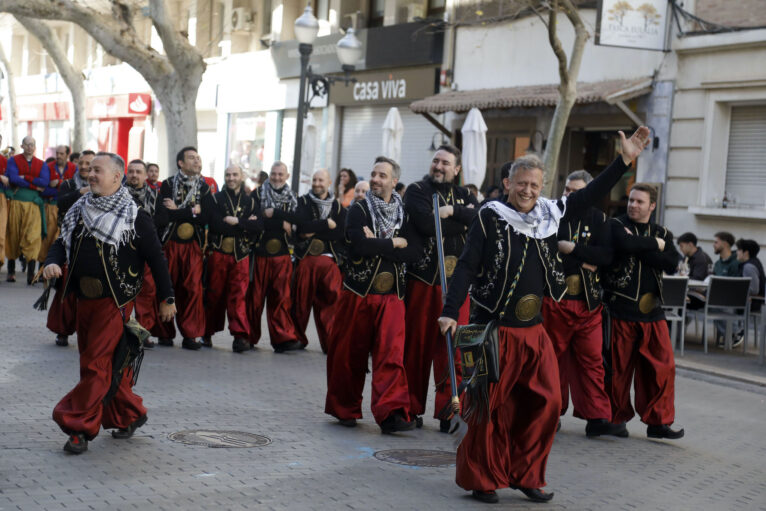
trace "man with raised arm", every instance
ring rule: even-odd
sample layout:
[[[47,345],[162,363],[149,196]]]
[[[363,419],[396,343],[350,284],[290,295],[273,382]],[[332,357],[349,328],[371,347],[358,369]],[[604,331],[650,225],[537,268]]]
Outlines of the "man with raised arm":
[[[620,131],[622,155],[584,189],[557,200],[540,198],[544,175],[542,159],[532,155],[518,158],[510,170],[510,187],[507,202],[491,201],[485,204],[470,227],[464,250],[458,262],[439,323],[442,333],[456,330],[459,313],[470,287],[476,310],[471,322],[484,323],[494,319],[498,326],[499,382],[488,384],[487,409],[469,416],[467,433],[458,449],[456,482],[481,502],[498,502],[497,489],[508,487],[520,490],[534,502],[550,501],[553,495],[540,489],[545,483],[545,468],[556,430],[561,404],[557,362],[550,339],[542,326],[541,307],[544,295],[559,301],[566,292],[565,274],[558,252],[558,231],[561,221],[581,215],[615,185],[649,141],[649,129],[641,126],[629,140]]]

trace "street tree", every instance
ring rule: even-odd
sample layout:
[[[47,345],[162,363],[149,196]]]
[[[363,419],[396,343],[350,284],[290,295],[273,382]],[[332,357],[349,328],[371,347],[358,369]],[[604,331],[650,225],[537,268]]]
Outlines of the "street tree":
[[[54,30],[44,21],[36,20],[23,16],[17,15],[16,18],[23,27],[38,39],[55,64],[71,95],[72,101],[74,124],[74,133],[71,145],[73,153],[85,149],[86,135],[86,100],[83,73],[74,68],[67,58],[66,52]]]
[[[165,119],[169,159],[168,169],[177,168],[174,159],[175,150],[186,145],[197,145],[197,125],[195,103],[206,65],[200,52],[190,44],[186,36],[176,28],[169,14],[165,0],[148,0],[148,8],[141,11],[148,15],[162,43],[162,53],[145,42],[134,28],[134,17],[141,7],[136,1],[104,0],[97,5],[108,4],[109,10],[96,9],[93,1],[84,0],[0,0],[0,12],[40,19],[69,21],[78,25],[92,37],[111,55],[129,64],[147,81],[161,104]]]
[[[17,138],[17,106],[14,81],[14,77],[12,69],[3,49],[2,45],[0,45],[0,63],[3,68],[8,90],[9,112],[9,125],[10,123],[9,134],[10,138],[5,145],[18,146],[19,142]]]
[[[553,178],[557,172],[560,152],[569,117],[577,96],[577,81],[585,48],[585,44],[590,36],[578,10],[571,0],[553,0],[544,2],[530,1],[529,5],[547,26],[549,43],[558,61],[559,83],[559,100],[555,109],[549,130],[543,159],[545,166],[545,180],[543,194],[550,197],[553,187]],[[568,57],[558,36],[559,24],[559,16],[562,12],[573,27],[575,35],[571,50]]]

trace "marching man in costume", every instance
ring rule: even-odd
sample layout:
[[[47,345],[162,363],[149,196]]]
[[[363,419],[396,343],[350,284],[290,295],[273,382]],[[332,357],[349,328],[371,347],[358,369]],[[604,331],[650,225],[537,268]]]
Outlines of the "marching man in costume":
[[[206,340],[212,345],[211,335],[223,330],[226,317],[228,317],[229,331],[233,338],[232,351],[239,353],[250,349],[249,337],[250,333],[250,325],[247,316],[246,299],[249,277],[251,234],[263,229],[263,221],[259,222],[253,214],[256,201],[243,190],[244,176],[241,167],[232,163],[225,171],[225,185],[224,190],[215,194],[214,199],[215,204],[211,213],[209,232],[209,243],[212,250],[207,260],[208,280],[206,292]]]
[[[300,349],[304,346],[299,339],[291,314],[292,304],[291,296],[292,262],[288,246],[289,239],[292,235],[292,224],[296,223],[295,211],[297,206],[297,200],[287,181],[289,174],[284,163],[277,161],[272,166],[268,180],[251,194],[255,202],[255,216],[263,219],[264,225],[263,231],[255,238],[252,277],[247,301],[248,315],[251,327],[250,343],[254,345],[261,339],[261,319],[265,304],[267,308],[267,322],[271,344],[275,352],[280,353]]]
[[[308,342],[305,332],[313,308],[314,316],[321,349],[326,354],[330,335],[329,330],[336,318],[336,303],[339,298],[342,286],[342,277],[338,264],[338,251],[344,237],[345,219],[345,210],[333,195],[330,189],[332,183],[329,172],[323,169],[315,172],[312,178],[312,188],[309,193],[299,198],[296,214],[297,218],[298,241],[295,247],[295,256],[300,259],[295,272],[293,292],[293,318],[301,343],[305,346]]]
[[[443,241],[445,252],[446,278],[450,278],[463,248],[468,227],[478,213],[478,204],[474,196],[465,188],[458,186],[457,179],[461,169],[460,152],[455,146],[440,146],[434,155],[428,175],[421,181],[408,186],[404,198],[405,208],[418,232],[423,238],[424,251],[416,262],[407,266],[406,321],[405,363],[410,399],[410,413],[418,417],[425,412],[429,378],[432,364],[436,391],[434,418],[440,419],[440,431],[448,432],[450,423],[447,416],[440,416],[440,412],[450,405],[450,386],[446,344],[435,320],[440,316],[443,305],[442,292],[438,272],[433,204],[432,197],[434,193],[439,193]],[[467,324],[469,317],[470,302],[466,300],[460,310],[459,324]]]
[[[183,337],[182,348],[192,350],[199,350],[202,345],[200,340],[205,333],[202,280],[203,266],[203,256],[202,249],[205,242],[205,230],[212,207],[212,195],[209,187],[201,176],[202,161],[195,147],[185,147],[178,152],[177,157],[178,172],[163,182],[160,188],[160,201],[156,215],[167,215],[168,219],[167,228],[162,236],[171,277],[178,301],[177,325]],[[163,331],[158,343],[163,346],[172,346],[175,335],[175,329],[172,321],[161,325]]]
[[[346,225],[346,237],[350,243],[350,253],[342,292],[337,308],[337,318],[332,330],[327,360],[328,385],[325,412],[337,418],[343,426],[353,427],[362,416],[361,407],[369,356],[372,353],[372,393],[371,408],[375,420],[385,434],[413,429],[416,421],[410,419],[410,405],[405,369],[403,364],[405,335],[404,324],[405,264],[415,261],[422,253],[422,241],[407,220],[401,198],[394,190],[401,171],[396,161],[378,156],[371,174],[370,189],[363,200],[356,202],[349,208]]]
[[[563,299],[558,301],[546,296],[543,301],[544,326],[553,343],[558,362],[562,401],[561,416],[566,412],[569,394],[571,390],[575,416],[587,420],[586,435],[590,437],[604,435],[629,436],[624,426],[611,424],[611,407],[604,385],[601,289],[599,268],[610,264],[612,260],[611,237],[606,214],[592,206],[580,217],[571,216],[560,224],[558,248],[562,255],[567,290]],[[594,178],[587,172],[583,170],[569,174],[565,186],[565,197],[583,188]]]
[[[147,213],[136,206],[127,189],[121,186],[124,170],[124,160],[112,153],[100,153],[93,161],[89,178],[90,190],[69,209],[61,225],[61,235],[49,252],[43,274],[46,279],[61,278],[63,264],[70,265],[63,293],[75,293],[77,297],[77,332],[80,357],[80,382],[55,406],[53,419],[69,437],[64,449],[77,455],[87,450],[88,442],[96,436],[102,426],[106,429],[117,429],[113,436],[120,439],[129,438],[135,430],[146,422],[146,410],[140,397],[132,392],[132,371],[125,370],[113,396],[104,402],[110,390],[114,369],[112,363],[114,352],[123,335],[124,323],[129,319],[134,300],[141,287],[144,264],[148,264],[156,280],[162,300],[160,314],[163,320],[170,320],[175,313],[173,294],[166,262],[151,219]]]
[[[548,502],[554,495],[539,489],[545,485],[545,468],[556,430],[561,404],[557,363],[551,342],[542,325],[541,306],[544,295],[560,301],[566,291],[565,275],[558,254],[557,232],[562,219],[579,216],[614,186],[635,158],[649,142],[649,129],[642,127],[628,140],[621,131],[622,155],[584,189],[558,200],[540,198],[544,175],[542,160],[535,156],[517,158],[511,169],[508,202],[491,201],[481,208],[469,231],[464,250],[458,262],[439,323],[442,333],[456,330],[459,313],[471,285],[471,297],[477,305],[473,323],[498,322],[498,338],[499,380],[488,385],[487,411],[469,416],[467,433],[458,449],[456,483],[482,502],[498,502],[495,490],[508,487],[522,491],[527,497],[536,502]]]
[[[606,299],[611,317],[610,363],[612,372],[607,384],[612,406],[612,422],[621,424],[631,419],[634,413],[630,398],[630,388],[632,380],[635,388],[635,410],[647,427],[647,436],[651,438],[679,439],[684,436],[684,429],[674,430],[669,426],[674,422],[674,390],[675,368],[672,346],[662,305],[662,272],[674,273],[680,257],[674,246],[672,233],[666,228],[651,222],[651,216],[657,205],[657,189],[651,185],[637,182],[630,190],[627,214],[611,220],[611,231],[616,253],[614,262],[605,275]]]

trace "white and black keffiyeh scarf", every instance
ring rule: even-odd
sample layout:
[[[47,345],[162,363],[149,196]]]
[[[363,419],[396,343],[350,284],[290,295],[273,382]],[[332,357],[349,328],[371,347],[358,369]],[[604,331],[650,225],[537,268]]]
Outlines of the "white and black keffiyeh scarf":
[[[127,187],[130,193],[137,205],[145,210],[150,216],[154,216],[156,200],[156,191],[152,190],[146,183],[141,189],[129,186]]]
[[[557,234],[560,222],[567,208],[560,209],[557,201],[549,199],[538,198],[536,205],[529,213],[522,213],[499,201],[489,201],[482,207],[491,209],[516,232],[537,239],[544,239]],[[566,197],[562,197],[562,202],[566,207]]]
[[[291,212],[295,211],[297,204],[297,199],[287,183],[282,188],[278,190],[273,187],[270,181],[267,181],[262,184],[260,198],[261,203],[260,205],[262,210],[273,208]]]
[[[200,203],[200,193],[202,185],[204,181],[202,177],[197,175],[191,176],[187,176],[179,170],[174,176],[170,178],[172,182],[172,191],[174,201],[179,208],[183,208],[192,205]]]
[[[391,201],[387,203],[382,199],[370,191],[365,194],[365,200],[371,213],[374,231],[378,238],[392,238],[395,231],[401,227],[404,219],[404,212],[403,203],[400,195],[396,192],[392,193]]]
[[[102,243],[110,244],[117,248],[122,244],[128,243],[135,234],[135,224],[138,208],[126,187],[121,186],[116,193],[108,196],[96,196],[89,192],[82,196],[67,212],[61,225],[61,236],[65,246],[67,258],[69,258],[72,240],[72,234],[80,219],[82,219],[86,231]]]
[[[334,201],[334,197],[332,192],[328,192],[327,199],[322,199],[318,198],[312,191],[309,191],[308,196],[312,200],[319,210],[321,220],[326,220],[330,216],[332,209]]]

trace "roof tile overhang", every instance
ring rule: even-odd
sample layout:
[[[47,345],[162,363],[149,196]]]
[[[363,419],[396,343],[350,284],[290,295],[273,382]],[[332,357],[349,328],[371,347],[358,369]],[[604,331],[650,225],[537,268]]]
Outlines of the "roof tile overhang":
[[[448,91],[413,102],[409,107],[413,112],[438,114],[448,112],[465,112],[475,107],[481,110],[523,107],[556,106],[559,99],[558,84],[552,84],[463,91]],[[649,77],[619,80],[612,80],[590,83],[578,82],[576,104],[585,104],[601,102],[612,104],[634,98],[649,93],[653,87],[653,79]]]

